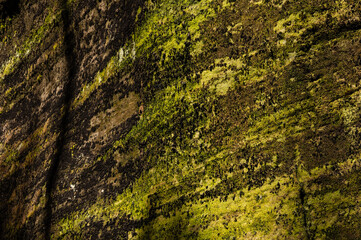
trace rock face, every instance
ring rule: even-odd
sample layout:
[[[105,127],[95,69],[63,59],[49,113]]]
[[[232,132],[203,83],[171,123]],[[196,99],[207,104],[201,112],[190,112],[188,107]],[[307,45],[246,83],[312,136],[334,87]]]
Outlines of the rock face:
[[[59,1],[31,0],[0,0],[0,239],[361,239],[361,134],[361,2],[354,0],[236,0],[63,0]]]

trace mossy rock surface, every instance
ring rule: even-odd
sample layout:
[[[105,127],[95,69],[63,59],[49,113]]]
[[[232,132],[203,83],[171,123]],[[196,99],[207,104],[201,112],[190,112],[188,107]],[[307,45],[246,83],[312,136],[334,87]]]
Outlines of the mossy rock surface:
[[[361,153],[360,149],[361,113],[361,2],[353,0],[328,1],[324,0],[170,0],[113,0],[23,1],[0,1],[0,46],[0,239],[361,239]]]

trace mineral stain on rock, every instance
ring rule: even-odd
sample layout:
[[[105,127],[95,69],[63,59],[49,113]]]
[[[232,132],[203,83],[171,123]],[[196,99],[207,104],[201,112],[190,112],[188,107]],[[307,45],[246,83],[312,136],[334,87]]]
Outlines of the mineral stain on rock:
[[[360,81],[361,77],[361,3],[353,0],[328,1],[262,0],[257,1],[239,0],[157,0],[137,1],[120,0],[16,1],[0,0],[0,239],[361,239],[361,153],[360,149],[361,107]]]

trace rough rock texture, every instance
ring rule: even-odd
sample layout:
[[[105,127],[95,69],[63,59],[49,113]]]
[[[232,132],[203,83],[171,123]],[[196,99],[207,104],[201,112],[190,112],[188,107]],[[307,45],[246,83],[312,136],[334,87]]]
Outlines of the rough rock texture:
[[[361,134],[361,2],[354,0],[181,0],[63,0],[59,1],[31,0],[0,0],[0,239],[361,239]]]

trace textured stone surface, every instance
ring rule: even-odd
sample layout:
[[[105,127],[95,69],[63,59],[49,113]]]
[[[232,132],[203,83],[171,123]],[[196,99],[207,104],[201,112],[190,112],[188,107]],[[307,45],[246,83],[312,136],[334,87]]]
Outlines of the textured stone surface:
[[[100,0],[72,0],[55,2],[27,0],[9,1],[0,1],[0,239],[357,239],[361,238],[361,195],[360,122],[361,94],[360,90],[361,62],[361,3],[353,0],[328,1],[324,0],[263,0],[257,1],[235,0],[146,0]]]

